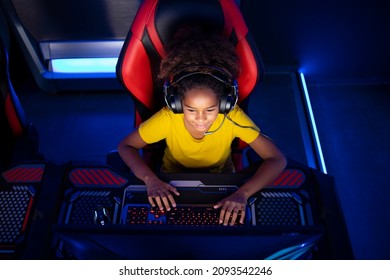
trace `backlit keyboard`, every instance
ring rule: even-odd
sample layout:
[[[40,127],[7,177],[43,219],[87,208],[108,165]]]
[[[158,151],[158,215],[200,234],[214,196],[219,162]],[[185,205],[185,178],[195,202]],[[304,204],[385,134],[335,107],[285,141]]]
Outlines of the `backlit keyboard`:
[[[149,205],[132,205],[127,208],[126,224],[159,224],[187,226],[222,226],[219,223],[219,219],[220,209],[215,209],[209,205],[180,205],[171,209],[170,211],[160,210],[156,207],[152,207]]]

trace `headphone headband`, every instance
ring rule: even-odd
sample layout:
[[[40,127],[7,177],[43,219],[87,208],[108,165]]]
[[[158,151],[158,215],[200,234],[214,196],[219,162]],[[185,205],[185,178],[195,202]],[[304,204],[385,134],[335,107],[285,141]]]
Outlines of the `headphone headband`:
[[[186,66],[181,68],[173,72],[170,76],[170,84],[173,85],[190,76],[195,75],[202,74],[211,76],[222,83],[230,85],[231,84],[233,79],[232,79],[230,74],[228,72],[221,68],[209,65],[188,65]],[[195,70],[196,71],[191,71],[191,69]]]

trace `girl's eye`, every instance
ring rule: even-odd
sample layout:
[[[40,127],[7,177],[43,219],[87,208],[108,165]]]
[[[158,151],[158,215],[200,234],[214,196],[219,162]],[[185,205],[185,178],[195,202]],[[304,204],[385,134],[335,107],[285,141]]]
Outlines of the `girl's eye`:
[[[216,109],[212,108],[211,109],[207,109],[207,112],[212,112]]]
[[[186,109],[190,112],[195,112],[195,109],[190,108]]]

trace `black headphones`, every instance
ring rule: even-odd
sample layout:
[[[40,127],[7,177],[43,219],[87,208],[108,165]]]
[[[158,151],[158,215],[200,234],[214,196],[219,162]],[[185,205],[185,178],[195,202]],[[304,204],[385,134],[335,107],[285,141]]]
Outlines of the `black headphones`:
[[[236,80],[231,78],[227,72],[220,68],[212,66],[206,65],[189,65],[178,70],[174,72],[171,76],[170,80],[165,80],[163,88],[165,101],[168,107],[175,113],[183,113],[182,98],[176,93],[175,85],[182,80],[188,77],[195,75],[207,75],[212,77],[226,86],[226,90],[220,98],[219,103],[219,113],[226,114],[232,110],[235,106],[238,100],[238,84]],[[197,70],[195,71],[188,71],[192,68]]]

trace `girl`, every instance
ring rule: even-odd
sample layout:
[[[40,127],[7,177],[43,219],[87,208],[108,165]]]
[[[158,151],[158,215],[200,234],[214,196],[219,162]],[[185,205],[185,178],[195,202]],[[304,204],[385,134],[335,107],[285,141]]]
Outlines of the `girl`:
[[[231,152],[230,148],[233,140],[239,138],[246,142],[264,161],[252,177],[241,186],[236,192],[215,204],[213,208],[220,208],[219,222],[224,225],[233,225],[237,222],[244,223],[246,204],[249,197],[259,191],[276,177],[286,167],[286,159],[276,145],[261,133],[258,128],[237,104],[238,90],[235,79],[239,74],[239,60],[233,45],[222,36],[199,33],[195,31],[182,30],[177,33],[173,42],[167,49],[167,55],[161,62],[159,78],[164,80],[164,94],[167,105],[123,139],[118,146],[120,156],[137,177],[145,183],[150,204],[169,211],[171,206],[176,207],[175,198],[179,194],[176,188],[160,180],[139,155],[139,150],[147,145],[165,139],[166,145],[160,172],[191,172],[198,170],[213,172],[234,172],[234,167],[230,156]]]

